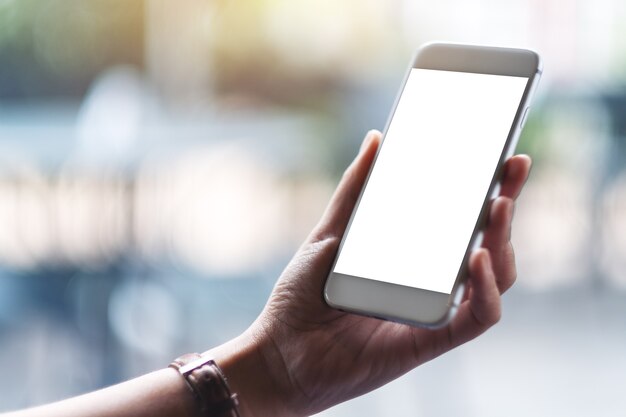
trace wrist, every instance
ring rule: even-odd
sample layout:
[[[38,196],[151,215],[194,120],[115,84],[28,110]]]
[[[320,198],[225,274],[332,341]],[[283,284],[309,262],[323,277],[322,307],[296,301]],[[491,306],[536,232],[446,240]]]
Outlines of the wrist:
[[[236,394],[232,393],[222,371],[213,358],[195,353],[189,353],[179,357],[172,362],[169,367],[175,369],[185,380],[189,392],[194,398],[196,405],[196,410],[200,412],[200,415],[209,415],[217,417],[241,417],[238,411],[238,402]]]
[[[231,391],[237,395],[239,402],[239,410],[242,417],[250,417],[271,415],[279,417],[293,415],[287,411],[287,400],[283,384],[277,382],[269,365],[265,352],[267,347],[265,338],[253,336],[249,330],[240,336],[224,344],[209,350],[203,354],[212,357],[222,370],[228,382]]]

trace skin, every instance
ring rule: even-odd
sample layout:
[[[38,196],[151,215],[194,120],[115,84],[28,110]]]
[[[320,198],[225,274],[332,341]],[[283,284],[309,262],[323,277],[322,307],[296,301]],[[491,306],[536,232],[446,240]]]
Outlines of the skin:
[[[491,205],[482,248],[472,254],[469,263],[468,289],[456,315],[447,326],[434,330],[421,329],[340,312],[327,306],[322,298],[323,288],[343,234],[381,140],[380,132],[370,131],[366,137],[358,155],[343,176],[322,218],[281,275],[262,313],[242,335],[207,352],[222,368],[233,392],[239,393],[241,416],[299,416],[313,414],[375,389],[428,361],[478,336],[499,321],[501,313],[501,294],[513,285],[516,275],[514,255],[510,240],[514,203],[528,176],[531,163],[530,158],[521,154],[506,161],[499,196]],[[54,404],[11,414],[10,417],[59,416],[193,416],[194,404],[182,378],[173,369],[164,369],[100,391]]]

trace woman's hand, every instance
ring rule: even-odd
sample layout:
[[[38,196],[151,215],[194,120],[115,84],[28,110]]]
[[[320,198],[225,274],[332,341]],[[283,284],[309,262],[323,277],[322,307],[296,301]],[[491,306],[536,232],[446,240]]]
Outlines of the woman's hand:
[[[243,416],[309,415],[370,391],[400,376],[417,366],[442,354],[480,335],[499,320],[501,312],[500,295],[512,285],[516,278],[514,255],[510,240],[510,231],[514,202],[527,178],[531,162],[527,156],[516,156],[507,161],[501,186],[501,195],[491,205],[488,224],[484,234],[483,248],[473,253],[469,263],[469,285],[464,300],[452,322],[438,330],[427,330],[346,313],[328,307],[323,299],[323,288],[342,237],[380,142],[380,132],[371,131],[367,136],[356,159],[346,171],[323,217],[281,275],[264,310],[251,327],[240,337],[210,351],[224,370],[235,392],[239,393]]]

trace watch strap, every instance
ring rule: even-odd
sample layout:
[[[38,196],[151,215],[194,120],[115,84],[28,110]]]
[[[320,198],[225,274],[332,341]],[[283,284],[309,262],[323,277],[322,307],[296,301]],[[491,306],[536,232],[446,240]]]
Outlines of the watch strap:
[[[238,402],[237,395],[231,392],[226,379],[222,371],[212,358],[195,353],[191,353],[182,356],[174,360],[169,366],[175,369],[184,377],[185,381],[196,401],[198,405],[199,416],[206,417],[240,417],[238,410]]]

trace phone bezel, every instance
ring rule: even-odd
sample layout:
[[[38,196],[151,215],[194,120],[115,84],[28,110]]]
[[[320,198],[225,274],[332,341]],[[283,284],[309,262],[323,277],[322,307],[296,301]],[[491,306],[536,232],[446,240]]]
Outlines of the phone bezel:
[[[523,126],[523,116],[529,104],[540,77],[542,69],[539,55],[532,50],[456,44],[438,42],[427,44],[420,48],[405,76],[384,130],[382,140],[356,204],[339,247],[324,289],[324,298],[328,306],[350,312],[417,326],[435,328],[446,324],[454,314],[462,298],[464,285],[467,274],[467,264],[471,251],[481,246],[482,234],[490,201],[498,195],[500,179],[504,162],[513,154]],[[451,292],[447,294],[406,286],[332,272],[349,230],[379,153],[384,143],[385,137],[410,73],[413,68],[525,77],[529,78],[491,182]]]

